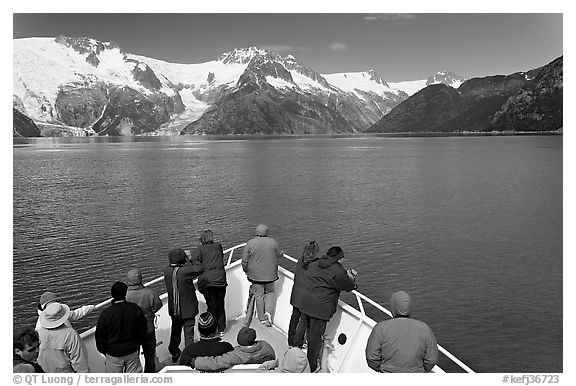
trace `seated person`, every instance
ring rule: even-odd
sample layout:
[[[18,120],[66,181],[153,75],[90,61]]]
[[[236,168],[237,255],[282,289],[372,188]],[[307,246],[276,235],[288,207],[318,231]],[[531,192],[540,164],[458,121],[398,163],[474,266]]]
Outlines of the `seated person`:
[[[292,373],[310,373],[310,368],[306,353],[297,347],[292,347],[285,353],[278,367],[278,361],[277,359],[264,362],[258,369],[260,371],[274,370],[275,372]]]
[[[239,331],[237,337],[237,341],[239,345],[229,352],[215,357],[211,357],[205,356],[192,359],[190,366],[195,368],[200,371],[208,371],[212,372],[219,371],[223,371],[239,364],[260,364],[266,361],[276,359],[275,353],[272,347],[268,342],[256,340],[256,331],[248,327],[242,327]]]
[[[200,340],[190,344],[184,349],[179,360],[179,364],[184,365],[191,366],[192,359],[202,356],[218,356],[231,351],[234,349],[230,343],[222,341],[217,331],[217,322],[210,312],[205,312],[200,314],[198,322],[198,329],[200,336]]]
[[[44,373],[43,369],[37,362],[39,354],[39,348],[40,344],[38,332],[32,328],[25,328],[16,332],[13,338],[13,373]]]

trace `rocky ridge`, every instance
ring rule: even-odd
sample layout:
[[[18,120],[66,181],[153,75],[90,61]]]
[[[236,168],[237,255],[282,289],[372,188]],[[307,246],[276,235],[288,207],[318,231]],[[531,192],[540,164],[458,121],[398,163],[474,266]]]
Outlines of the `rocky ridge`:
[[[563,104],[563,56],[544,66],[527,72],[521,72],[509,75],[499,75],[467,80],[457,90],[442,84],[430,85],[399,104],[389,113],[369,128],[366,132],[375,133],[424,132],[489,132],[494,131],[519,132],[556,131],[562,129]]]

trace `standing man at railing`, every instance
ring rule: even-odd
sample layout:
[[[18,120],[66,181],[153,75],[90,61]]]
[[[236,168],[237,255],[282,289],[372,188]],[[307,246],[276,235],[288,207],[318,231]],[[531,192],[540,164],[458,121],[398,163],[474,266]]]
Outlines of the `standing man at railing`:
[[[95,340],[97,350],[105,356],[105,373],[138,373],[143,372],[139,357],[139,350],[147,336],[147,322],[143,311],[137,304],[125,301],[128,287],[124,282],[116,281],[111,288],[112,302],[110,306],[102,311],[96,325]]]
[[[198,302],[196,294],[196,289],[193,282],[196,277],[202,272],[202,266],[191,262],[187,262],[187,256],[184,250],[180,249],[171,249],[168,256],[169,265],[163,269],[164,278],[168,296],[168,309],[171,320],[171,328],[170,341],[168,346],[168,350],[172,357],[172,362],[177,363],[181,353],[180,347],[182,330],[184,330],[185,347],[194,342],[194,334],[195,318],[198,313]]]
[[[282,258],[283,252],[279,247],[275,239],[268,237],[269,228],[265,224],[261,224],[256,227],[256,237],[248,241],[244,249],[242,259],[242,267],[247,276],[248,280],[252,283],[249,290],[248,310],[252,310],[250,306],[252,299],[254,299],[259,320],[269,328],[272,324],[272,314],[275,302],[274,283],[278,278],[278,259]],[[251,319],[251,314],[246,317],[245,326],[249,326]]]
[[[144,373],[156,373],[156,341],[154,321],[155,321],[155,313],[160,310],[163,304],[158,295],[152,288],[143,287],[142,278],[142,274],[139,268],[135,268],[128,271],[126,277],[128,288],[126,296],[126,300],[139,305],[142,310],[147,321],[147,334],[142,344],[142,349],[145,360]]]
[[[410,318],[412,311],[412,301],[410,295],[402,290],[392,294],[390,301],[391,310],[394,318],[379,322],[373,329],[368,339],[365,352],[366,360],[369,367],[378,372],[429,372],[438,363],[438,349],[435,337],[430,327],[424,322]]]

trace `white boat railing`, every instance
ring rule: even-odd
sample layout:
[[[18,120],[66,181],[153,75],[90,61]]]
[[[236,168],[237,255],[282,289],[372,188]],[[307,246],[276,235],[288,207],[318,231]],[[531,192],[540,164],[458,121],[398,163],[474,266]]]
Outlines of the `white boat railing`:
[[[350,291],[356,298],[358,309],[364,319],[371,319],[366,313],[364,308],[363,301],[370,304],[380,311],[383,312],[390,317],[392,317],[392,313],[384,307],[356,290]],[[465,371],[469,373],[474,373],[474,371],[443,347],[439,343],[438,345],[439,351]],[[238,249],[244,247],[247,243],[241,243],[224,251],[224,254],[229,253],[229,256],[227,261],[227,265],[231,264],[234,252]],[[296,264],[298,260],[284,253],[284,257]]]
[[[370,321],[374,324],[377,323],[366,314],[363,303],[364,302],[368,303],[387,315],[388,317],[392,317],[392,313],[384,307],[356,290],[350,292],[355,296],[357,303],[357,311],[359,311],[363,320]],[[451,353],[439,344],[438,345],[438,350],[444,354],[445,356],[462,369],[468,373],[474,373],[474,371]],[[242,243],[222,251],[226,254],[230,254],[228,256],[226,267],[231,266],[234,253],[236,250],[244,247],[247,243]],[[162,276],[144,284],[144,286],[150,286],[158,283],[164,280],[163,276]],[[100,308],[110,304],[112,299],[109,299],[96,305],[96,308]],[[284,253],[284,258],[296,264],[298,260]]]

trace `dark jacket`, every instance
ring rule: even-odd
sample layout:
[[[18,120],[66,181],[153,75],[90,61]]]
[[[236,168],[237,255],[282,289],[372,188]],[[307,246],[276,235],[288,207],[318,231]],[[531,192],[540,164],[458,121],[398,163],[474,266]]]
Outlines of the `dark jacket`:
[[[153,289],[144,287],[143,284],[129,285],[125,300],[139,305],[143,311],[147,321],[148,329],[148,333],[154,332],[154,325],[155,313],[160,310],[163,304],[159,297]]]
[[[338,261],[338,257],[329,257],[325,255],[318,260],[314,261],[310,264],[305,276],[306,280],[306,296],[302,296],[299,309],[302,313],[315,318],[328,321],[336,311],[339,296],[341,291],[350,291],[357,288],[356,284],[348,275],[344,267]]]
[[[163,270],[164,278],[168,296],[168,307],[169,315],[182,319],[193,319],[198,313],[198,301],[196,295],[196,290],[193,282],[196,277],[202,272],[202,268],[200,264],[187,263],[187,258],[185,252],[180,249],[170,251],[169,258],[169,265]],[[176,275],[177,279],[178,299],[174,298],[173,273],[177,269]],[[179,303],[179,312],[175,301],[176,299]]]
[[[190,366],[191,359],[203,356],[218,356],[224,354],[233,350],[235,348],[230,343],[222,341],[220,337],[213,337],[215,338],[205,339],[201,338],[199,341],[189,344],[182,352],[179,363],[181,365],[185,365]]]
[[[294,307],[299,309],[300,307],[302,297],[306,294],[307,283],[309,280],[307,277],[309,267],[304,268],[303,260],[302,258],[297,262],[296,266],[293,285],[290,300],[290,304]]]
[[[197,284],[199,292],[201,292],[208,287],[223,287],[227,285],[226,278],[226,274],[224,266],[224,258],[221,243],[209,242],[199,246],[192,252],[191,257],[192,262],[195,259],[200,262],[204,272],[199,276]]]
[[[230,352],[214,357],[210,357],[206,356],[202,357],[197,357],[195,361],[195,369],[202,371],[223,371],[239,364],[260,364],[270,360],[276,359],[274,350],[268,342],[264,341],[256,341],[254,345],[250,346],[237,346]]]
[[[146,319],[142,310],[137,304],[124,301],[113,301],[110,307],[103,310],[99,318],[96,326],[95,337],[97,350],[101,353],[110,355],[116,357],[121,357],[137,351],[147,335],[148,328]]]
[[[365,351],[366,360],[369,367],[378,372],[428,372],[438,363],[438,351],[436,339],[431,329],[426,323],[409,317],[411,312],[411,301],[409,295],[401,291],[393,294],[391,298],[391,308],[394,318],[377,323],[373,329],[368,339]]]

